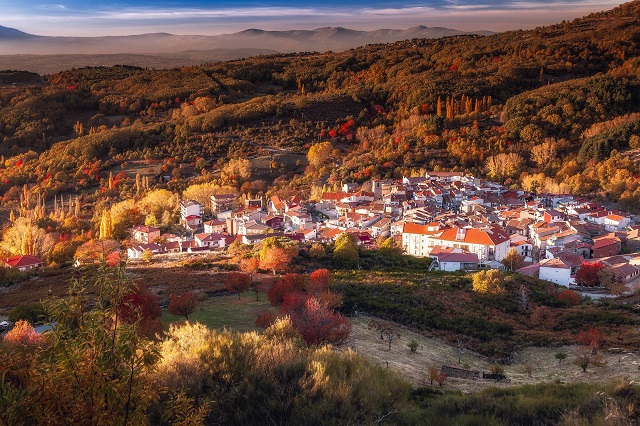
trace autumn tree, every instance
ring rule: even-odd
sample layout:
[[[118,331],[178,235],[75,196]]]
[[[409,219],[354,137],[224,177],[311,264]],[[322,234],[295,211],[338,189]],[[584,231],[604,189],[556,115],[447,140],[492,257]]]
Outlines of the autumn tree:
[[[77,248],[74,258],[82,263],[100,263],[105,262],[108,256],[120,249],[120,245],[117,241],[111,240],[90,240]]]
[[[342,233],[336,240],[333,254],[333,258],[337,265],[343,267],[354,267],[358,264],[359,258],[359,254],[355,236],[349,233]]]
[[[42,340],[42,335],[36,332],[32,326],[25,320],[20,320],[15,323],[13,328],[8,332],[2,340],[3,342],[15,345],[30,346],[39,344]]]
[[[318,346],[326,344],[341,344],[349,337],[351,330],[351,323],[344,316],[325,306],[317,298],[311,298],[305,303],[305,308],[291,316],[292,323],[303,339],[309,346]]]
[[[120,311],[118,316],[124,321],[130,323],[135,324],[139,333],[148,338],[154,338],[158,333],[162,331],[161,314],[161,308],[157,296],[144,286],[139,285],[131,287],[131,292],[123,296],[122,300],[119,307]]]
[[[568,289],[562,291],[557,295],[557,299],[560,301],[569,305],[575,305],[580,304],[582,298],[581,297],[576,291]]]
[[[2,239],[1,248],[15,255],[30,255],[40,257],[48,253],[53,249],[56,239],[49,233],[35,225],[31,220],[25,217],[18,217],[12,224],[3,234]]]
[[[263,255],[261,252],[260,263],[262,269],[263,269],[272,271],[273,276],[278,272],[282,272],[286,270],[292,259],[288,251],[283,248],[277,247],[272,247],[266,250]]]
[[[297,254],[297,248],[292,241],[286,238],[268,237],[263,240],[261,244],[260,257],[260,269],[271,270],[274,276],[278,272],[285,271],[292,260]]]
[[[313,167],[318,168],[329,160],[333,147],[330,142],[322,142],[314,144],[310,147],[307,156],[310,165],[315,166]]]
[[[368,322],[368,328],[377,330],[380,334],[380,339],[386,340],[388,344],[388,348],[390,351],[393,340],[397,337],[400,337],[400,333],[398,329],[397,325],[392,322],[383,320],[375,319]]]
[[[556,154],[556,146],[555,141],[551,140],[546,140],[542,144],[538,144],[534,146],[531,150],[531,159],[537,164],[539,168],[543,169],[555,158]]]
[[[322,268],[324,269],[318,269],[312,272],[309,276],[309,285],[311,292],[316,293],[325,290],[329,288],[333,281],[333,274],[329,270]]]
[[[442,387],[446,380],[448,376],[441,371],[437,366],[433,365],[429,367],[427,376],[430,381],[430,385],[433,386],[433,381],[437,382],[440,387]]]
[[[387,237],[378,248],[379,253],[386,256],[398,256],[402,254],[402,248],[398,245],[393,237]]]
[[[596,354],[598,350],[602,344],[604,340],[604,334],[595,327],[593,327],[587,331],[584,331],[579,334],[577,339],[580,344],[589,348],[592,352],[592,354]]]
[[[515,248],[510,248],[505,256],[501,262],[508,270],[513,271],[520,269],[524,266],[524,259],[518,252]]]
[[[499,295],[504,294],[505,291],[503,287],[504,278],[504,274],[498,270],[492,269],[490,270],[480,271],[473,274],[473,281],[472,285],[475,292],[491,295]]]
[[[173,293],[171,296],[168,307],[168,311],[173,315],[180,316],[184,316],[187,321],[189,319],[188,315],[194,312],[196,308],[198,303],[196,295],[193,291],[187,291],[179,293]]]
[[[310,249],[309,250],[309,256],[313,259],[320,259],[324,257],[325,255],[325,249],[323,245],[319,243],[313,243]]]
[[[224,280],[224,284],[226,289],[231,293],[238,295],[238,300],[240,300],[240,294],[249,290],[251,286],[251,277],[249,274],[240,272],[231,272],[226,275]]]
[[[576,283],[579,285],[588,286],[592,287],[600,284],[600,277],[599,272],[603,270],[605,267],[601,262],[597,261],[586,261],[582,263],[580,268],[576,274]]]

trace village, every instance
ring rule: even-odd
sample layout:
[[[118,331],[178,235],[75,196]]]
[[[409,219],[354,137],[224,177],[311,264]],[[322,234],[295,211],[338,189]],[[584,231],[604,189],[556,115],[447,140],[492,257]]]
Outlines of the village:
[[[635,217],[620,211],[610,210],[594,202],[568,195],[535,194],[513,189],[459,172],[427,172],[425,176],[405,177],[401,180],[372,180],[361,185],[353,183],[344,184],[341,192],[324,192],[319,202],[311,202],[298,196],[245,199],[241,204],[236,193],[212,195],[208,207],[190,199],[180,201],[180,218],[184,231],[183,235],[162,234],[159,227],[141,225],[130,228],[130,246],[127,250],[128,258],[134,261],[144,258],[145,254],[161,259],[163,255],[187,255],[223,250],[235,242],[253,246],[269,236],[284,236],[302,243],[329,243],[345,232],[355,235],[357,243],[364,248],[372,248],[389,237],[409,255],[433,258],[430,270],[453,271],[474,271],[482,269],[517,269],[504,260],[511,251],[516,251],[524,262],[516,271],[571,288],[577,287],[576,275],[585,262],[596,262],[608,272],[611,280],[631,291],[640,283],[640,228]]]

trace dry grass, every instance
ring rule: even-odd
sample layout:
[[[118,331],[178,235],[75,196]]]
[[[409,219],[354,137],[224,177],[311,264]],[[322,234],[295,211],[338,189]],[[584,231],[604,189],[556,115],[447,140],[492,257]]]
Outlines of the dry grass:
[[[574,355],[577,348],[572,346],[553,348],[531,347],[518,353],[514,364],[503,366],[506,375],[511,379],[511,383],[499,383],[483,380],[468,380],[448,378],[444,387],[470,392],[489,386],[505,387],[546,382],[610,382],[616,379],[633,380],[639,376],[640,354],[603,354],[607,364],[603,367],[589,367],[585,373],[573,363]],[[430,365],[440,366],[448,365],[461,367],[466,364],[470,369],[488,372],[492,365],[471,353],[463,352],[461,356],[461,364],[458,364],[458,353],[456,348],[439,339],[427,337],[403,327],[398,327],[401,336],[393,340],[391,350],[388,349],[388,341],[379,339],[379,332],[367,329],[368,317],[357,317],[352,320],[353,327],[349,345],[371,361],[396,371],[412,383],[416,385],[428,383],[425,375]],[[411,353],[407,345],[414,338],[420,345],[416,353]],[[563,350],[568,356],[560,366],[554,354]],[[524,369],[527,364],[532,365],[532,374],[530,378]]]

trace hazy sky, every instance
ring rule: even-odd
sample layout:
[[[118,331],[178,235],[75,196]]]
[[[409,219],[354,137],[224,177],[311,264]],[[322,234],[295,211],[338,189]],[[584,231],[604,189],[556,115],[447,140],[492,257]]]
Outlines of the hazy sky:
[[[358,0],[316,0],[304,2],[291,0],[260,2],[248,0],[173,0],[123,0],[116,2],[97,0],[66,0],[50,2],[38,0],[0,0],[0,24],[34,34],[45,35],[90,36],[136,34],[154,32],[168,32],[176,34],[196,34],[211,35],[238,31],[249,28],[259,28],[268,30],[309,29],[325,26],[343,26],[355,29],[406,28],[417,25],[441,26],[463,30],[488,30],[499,31],[521,28],[530,28],[580,17],[589,13],[610,9],[622,2],[605,0],[443,0],[410,1]]]

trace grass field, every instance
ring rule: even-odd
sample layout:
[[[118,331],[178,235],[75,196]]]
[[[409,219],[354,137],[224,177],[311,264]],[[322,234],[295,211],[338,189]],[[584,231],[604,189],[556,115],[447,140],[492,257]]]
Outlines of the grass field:
[[[247,292],[240,295],[240,299],[235,295],[223,296],[210,298],[205,301],[199,303],[198,307],[194,313],[189,316],[189,321],[196,321],[206,325],[210,328],[220,330],[226,328],[241,332],[258,330],[254,323],[258,314],[264,310],[277,311],[277,308],[272,307],[266,299],[265,295],[260,295],[260,301],[256,301],[255,293],[251,292]],[[163,313],[163,322],[170,323],[183,320],[184,318],[171,315],[165,310]]]

